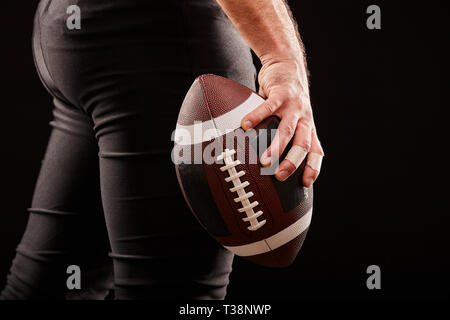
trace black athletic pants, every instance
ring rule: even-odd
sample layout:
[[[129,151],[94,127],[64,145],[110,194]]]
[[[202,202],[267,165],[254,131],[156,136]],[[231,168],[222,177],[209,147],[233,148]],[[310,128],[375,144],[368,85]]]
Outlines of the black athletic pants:
[[[254,89],[256,74],[249,48],[236,31],[214,0],[41,0],[35,18],[33,40],[33,52],[38,72],[44,84],[54,99],[52,130],[30,209],[29,221],[13,262],[1,299],[103,299],[112,287],[118,299],[186,298],[201,299],[221,299],[225,297],[233,256],[208,236],[191,214],[180,192],[170,154],[172,146],[171,136],[183,98],[194,78],[203,73],[213,73],[230,78]],[[79,265],[82,274],[81,290],[68,290],[66,284],[68,265]],[[71,28],[67,8],[75,3],[80,9],[80,29]]]

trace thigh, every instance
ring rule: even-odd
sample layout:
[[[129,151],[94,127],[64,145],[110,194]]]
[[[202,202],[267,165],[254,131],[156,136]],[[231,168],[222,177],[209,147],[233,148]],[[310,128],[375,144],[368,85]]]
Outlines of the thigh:
[[[126,0],[110,2],[83,2],[83,16],[88,17],[80,30],[72,31],[64,29],[64,2],[51,1],[41,15],[43,37],[52,41],[44,47],[44,55],[51,64],[48,69],[60,92],[92,118],[95,136],[99,145],[101,193],[114,264],[116,298],[120,299],[167,298],[183,297],[187,298],[224,299],[234,256],[218,244],[201,228],[190,212],[182,196],[171,159],[172,132],[175,128],[178,112],[184,97],[195,77],[203,73],[215,73],[235,80],[254,89],[255,73],[249,48],[238,34],[214,0],[164,1]]]
[[[60,101],[55,100],[54,119],[51,123],[53,127],[34,193],[25,232],[17,248],[15,257],[8,278],[7,285],[2,294],[3,299],[95,299],[104,298],[112,284],[112,265],[108,255],[108,243],[100,195],[98,160],[98,148],[92,133],[92,126],[87,122],[85,117],[71,110]],[[81,270],[81,290],[68,291],[66,284],[67,275],[66,270],[69,265],[78,265]]]
[[[115,285],[116,299],[172,299],[176,298],[207,299],[223,299],[225,295],[234,256],[218,244],[203,230],[191,213],[181,193],[171,159],[169,135],[162,134],[167,130],[168,123],[159,119],[157,111],[152,111],[142,104],[138,109],[135,104],[122,101],[123,105],[116,105],[119,101],[115,101],[104,109],[131,110],[139,115],[125,121],[104,126],[102,130],[108,131],[99,134],[101,191],[114,263]],[[177,97],[163,95],[152,99],[153,108],[172,108],[182,101],[182,94]]]

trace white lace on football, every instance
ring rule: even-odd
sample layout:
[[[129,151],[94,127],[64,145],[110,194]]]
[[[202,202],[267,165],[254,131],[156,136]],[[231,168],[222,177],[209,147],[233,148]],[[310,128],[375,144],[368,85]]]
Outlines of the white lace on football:
[[[237,172],[235,167],[241,163],[239,160],[233,160],[232,156],[237,152],[233,149],[225,149],[225,151],[220,155],[217,158],[218,161],[223,160],[225,165],[221,167],[221,171],[228,171],[229,177],[225,178],[225,182],[232,182],[235,187],[228,189],[232,192],[237,192],[238,197],[233,199],[236,203],[241,201],[242,207],[237,210],[241,213],[246,212],[247,217],[241,219],[244,221],[250,223],[249,230],[254,231],[258,229],[263,226],[266,222],[266,220],[259,221],[258,218],[264,213],[260,210],[255,213],[253,209],[255,207],[259,204],[258,201],[250,202],[249,198],[253,196],[253,192],[246,192],[244,188],[251,184],[247,181],[242,182],[240,178],[245,175],[245,171],[241,171]]]

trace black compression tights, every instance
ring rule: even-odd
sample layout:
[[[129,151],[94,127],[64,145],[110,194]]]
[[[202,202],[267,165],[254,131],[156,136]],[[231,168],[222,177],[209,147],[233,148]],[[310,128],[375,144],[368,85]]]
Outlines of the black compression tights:
[[[255,71],[249,49],[214,0],[169,0],[159,1],[137,0],[75,0],[81,11],[81,30],[68,30],[66,8],[74,2],[67,0],[42,0],[38,8],[34,25],[33,46],[36,65],[42,81],[54,98],[52,131],[29,213],[29,221],[13,262],[1,299],[102,299],[112,287],[118,299],[186,298],[203,299],[221,299],[225,297],[233,256],[213,241],[193,218],[180,192],[170,155],[172,145],[171,136],[184,95],[196,76],[203,73],[215,73],[235,80],[254,89]],[[66,290],[66,270],[69,265],[79,265],[82,274],[81,290]]]

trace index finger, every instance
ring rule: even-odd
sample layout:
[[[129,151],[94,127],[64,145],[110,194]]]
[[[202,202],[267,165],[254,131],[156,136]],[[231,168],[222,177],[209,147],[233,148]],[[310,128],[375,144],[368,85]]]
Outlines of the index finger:
[[[257,125],[262,121],[274,113],[278,109],[279,105],[276,99],[269,98],[257,107],[252,111],[243,117],[241,121],[241,126],[244,130],[248,130],[255,127]]]

